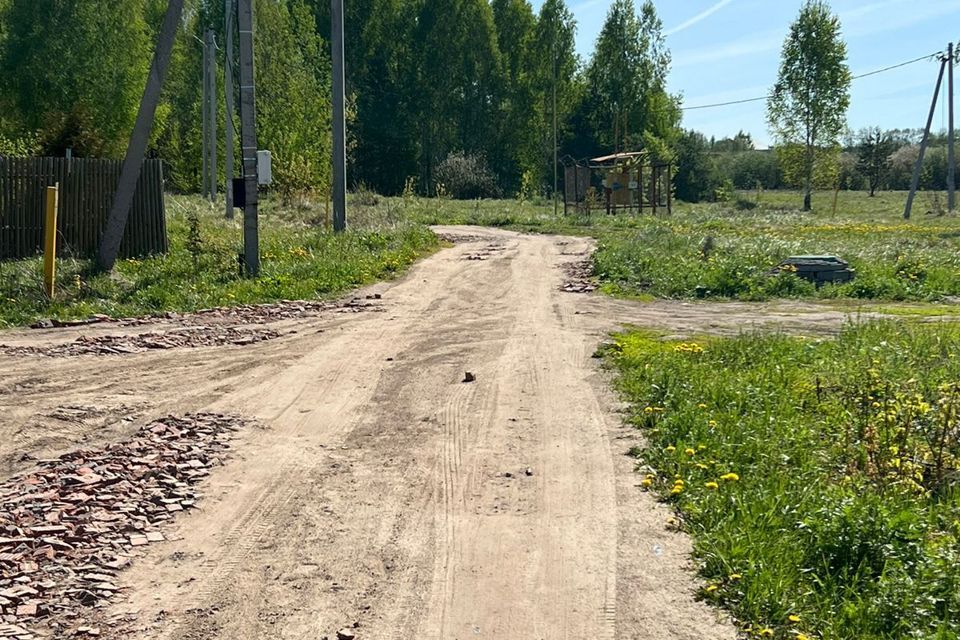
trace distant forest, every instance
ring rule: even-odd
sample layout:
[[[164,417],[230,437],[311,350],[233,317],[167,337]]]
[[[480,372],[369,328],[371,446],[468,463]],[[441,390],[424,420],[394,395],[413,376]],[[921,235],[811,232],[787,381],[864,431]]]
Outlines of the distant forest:
[[[618,150],[644,148],[676,163],[676,196],[687,201],[714,199],[732,189],[787,188],[776,151],[757,151],[746,132],[720,141],[681,128],[681,98],[665,90],[671,59],[654,5],[648,0],[635,7],[633,0],[613,0],[589,60],[580,59],[575,50],[576,23],[564,0],[546,0],[537,13],[528,0],[352,0],[345,5],[349,186],[389,194],[411,192],[467,198],[547,194],[553,189],[554,117],[557,125],[558,156],[579,159]],[[63,155],[69,148],[75,156],[120,157],[125,151],[167,0],[113,0],[108,11],[95,0],[0,0],[0,155]],[[276,188],[284,194],[329,192],[332,119],[328,0],[255,0],[259,146],[273,151]],[[219,48],[220,98],[223,94],[224,0],[189,0],[150,144],[150,154],[165,161],[168,189],[184,192],[199,191],[201,180],[201,72],[203,32],[213,29]],[[846,136],[826,187],[872,190],[908,188],[920,132],[873,130]],[[922,188],[943,188],[946,180],[945,138],[934,137],[922,176]],[[220,100],[220,145],[226,112]]]
[[[553,122],[556,111],[560,156],[582,157],[621,148],[644,146],[666,156],[679,139],[679,100],[664,90],[670,59],[653,3],[614,0],[590,60],[581,60],[574,50],[575,20],[563,0],[546,0],[538,13],[524,0],[350,0],[345,15],[348,97],[349,177],[351,185],[393,195],[409,188],[429,195],[439,191],[470,197],[542,193],[552,188]],[[166,5],[165,0],[113,0],[108,8],[92,0],[0,0],[0,154],[40,154],[119,157],[125,149]],[[273,152],[277,188],[287,192],[325,190],[329,183],[331,134],[329,25],[328,0],[255,0],[259,143]],[[215,30],[223,70],[224,1],[189,2],[149,149],[166,162],[168,186],[177,191],[197,191],[201,182],[201,39],[207,27]]]

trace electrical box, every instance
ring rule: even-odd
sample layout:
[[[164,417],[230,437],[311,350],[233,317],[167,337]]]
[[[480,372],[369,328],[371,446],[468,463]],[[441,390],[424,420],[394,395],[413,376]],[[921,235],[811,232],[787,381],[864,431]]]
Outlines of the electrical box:
[[[258,185],[270,185],[272,182],[272,156],[270,151],[266,150],[257,150],[257,169]]]

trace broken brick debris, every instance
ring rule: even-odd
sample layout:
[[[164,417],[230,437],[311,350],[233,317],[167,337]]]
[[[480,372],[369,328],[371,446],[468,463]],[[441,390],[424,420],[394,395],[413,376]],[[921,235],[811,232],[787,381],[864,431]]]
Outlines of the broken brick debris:
[[[135,335],[110,335],[94,337],[80,336],[71,342],[45,346],[10,346],[0,345],[0,350],[7,355],[39,355],[53,357],[67,357],[89,355],[96,355],[100,356],[139,353],[151,350],[231,345],[247,345],[279,337],[280,333],[271,330],[230,327],[191,327],[161,332],[147,333]]]
[[[226,458],[232,432],[246,424],[241,418],[211,413],[162,418],[141,428],[132,439],[93,450],[77,450],[51,460],[40,461],[36,469],[0,484],[0,639],[28,640],[39,637],[31,627],[42,622],[59,637],[68,628],[73,635],[100,635],[98,627],[76,627],[84,610],[110,598],[121,590],[116,576],[135,554],[131,548],[165,540],[158,527],[173,517],[173,513],[193,506],[198,498],[195,486]]]
[[[383,310],[379,305],[357,298],[346,300],[323,301],[319,300],[293,301],[286,300],[274,303],[239,305],[231,307],[219,307],[184,313],[168,312],[141,317],[119,318],[115,319],[104,315],[96,315],[86,319],[63,321],[52,319],[41,320],[30,326],[34,329],[45,329],[63,327],[74,327],[102,323],[114,323],[120,326],[140,326],[166,320],[179,322],[184,325],[223,324],[260,324],[315,314],[326,311],[334,311],[348,313],[372,310],[376,311]]]
[[[567,278],[560,287],[561,291],[573,293],[589,293],[595,291],[598,287],[593,277],[593,264],[592,259],[588,258],[584,260],[566,263],[562,266]]]

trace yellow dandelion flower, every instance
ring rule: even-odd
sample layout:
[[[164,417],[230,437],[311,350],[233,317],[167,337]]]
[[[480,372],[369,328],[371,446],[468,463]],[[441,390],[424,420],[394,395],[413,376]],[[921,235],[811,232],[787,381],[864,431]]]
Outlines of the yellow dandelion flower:
[[[649,406],[648,406],[644,408],[644,413],[649,414],[653,413],[653,408]]]
[[[793,623],[799,623],[801,620],[800,616],[795,614],[792,614],[788,616],[788,620]]]
[[[705,483],[705,487],[708,489],[713,490],[717,490],[719,486],[717,482],[710,481]]]
[[[705,590],[707,593],[711,593],[715,592],[718,588],[718,585],[714,584],[713,584],[706,586]]]
[[[712,420],[708,421],[708,426],[711,428],[715,428],[717,425],[717,421],[715,420]]]
[[[641,484],[644,488],[648,488],[652,486],[653,482],[650,478],[644,478],[646,479],[642,480]]]
[[[684,450],[685,455],[692,456],[696,453],[694,449],[689,447]]]
[[[774,631],[770,628],[762,628],[759,632],[758,636],[763,637],[773,637],[774,635]]]
[[[735,482],[739,480],[738,474],[731,472],[721,476],[720,479],[726,481]]]
[[[699,409],[703,409],[707,408],[707,405],[704,403],[700,403],[697,405]]]
[[[671,490],[671,495],[677,495],[683,492],[683,486],[679,485],[675,485]]]
[[[742,579],[742,575],[738,573],[733,573],[728,576],[729,580],[734,581],[736,581]]]
[[[676,451],[676,447],[672,445],[665,447],[665,451],[668,453],[672,453]]]
[[[796,636],[796,640],[811,640],[813,639],[809,636],[805,634],[801,633],[797,633]]]

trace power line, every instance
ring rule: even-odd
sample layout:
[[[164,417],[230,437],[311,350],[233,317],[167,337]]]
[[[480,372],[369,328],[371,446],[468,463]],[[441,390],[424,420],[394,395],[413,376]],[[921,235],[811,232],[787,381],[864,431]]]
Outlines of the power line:
[[[941,52],[935,52],[917,58],[872,71],[850,77],[852,81],[882,73],[930,59],[938,55]],[[682,111],[705,109],[749,103],[768,99],[772,96],[767,95],[731,101],[685,107],[681,107]]]

